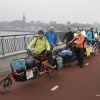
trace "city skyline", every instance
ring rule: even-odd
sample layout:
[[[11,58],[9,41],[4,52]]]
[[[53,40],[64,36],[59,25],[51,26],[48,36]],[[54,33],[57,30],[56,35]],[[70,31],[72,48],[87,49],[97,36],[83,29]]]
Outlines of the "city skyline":
[[[16,0],[8,0],[10,1],[5,0],[1,0],[0,3],[0,11],[1,15],[0,18],[0,22],[4,21],[8,21],[10,22],[14,20],[19,20],[21,19],[23,14],[25,14],[26,18],[26,22],[29,22],[33,20],[36,21],[38,20],[45,23],[49,23],[51,21],[56,21],[58,23],[67,23],[67,21],[70,21],[72,23],[76,22],[83,23],[93,23],[95,21],[100,22],[100,17],[99,19],[100,14],[99,9],[100,9],[99,5],[100,1],[98,0],[74,0],[58,0],[60,1],[52,0],[20,0],[22,1]]]

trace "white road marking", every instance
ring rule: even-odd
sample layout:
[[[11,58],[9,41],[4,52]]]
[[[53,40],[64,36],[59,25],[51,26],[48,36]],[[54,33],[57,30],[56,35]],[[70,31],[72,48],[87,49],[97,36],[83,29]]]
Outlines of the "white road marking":
[[[96,94],[96,96],[100,96],[100,94]]]
[[[57,86],[54,86],[51,90],[51,91],[55,91],[59,86],[55,85]]]
[[[89,63],[87,63],[84,65],[89,65]]]

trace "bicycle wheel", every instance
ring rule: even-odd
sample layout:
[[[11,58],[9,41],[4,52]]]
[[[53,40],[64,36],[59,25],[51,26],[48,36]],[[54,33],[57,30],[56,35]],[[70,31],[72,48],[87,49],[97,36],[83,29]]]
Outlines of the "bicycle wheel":
[[[12,84],[12,80],[10,76],[7,76],[7,77],[1,80],[0,83],[0,94],[6,94],[4,93],[8,92],[9,89]]]
[[[99,46],[98,45],[93,48],[94,50],[94,52],[93,52],[95,56],[98,55],[99,51]]]
[[[47,72],[48,70],[47,74],[51,77],[53,77],[57,75],[58,71],[58,69],[54,68],[48,67]]]

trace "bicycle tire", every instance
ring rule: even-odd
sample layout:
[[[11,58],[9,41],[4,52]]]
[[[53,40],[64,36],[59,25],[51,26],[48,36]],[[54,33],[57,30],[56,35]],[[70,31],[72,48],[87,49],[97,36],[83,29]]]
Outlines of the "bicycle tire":
[[[8,77],[2,79],[0,82],[0,94],[4,94],[8,92],[9,89],[12,84],[12,80],[10,76],[6,76]]]
[[[94,47],[94,52],[93,53],[95,56],[98,55],[99,51],[99,46],[98,45]]]
[[[57,75],[58,71],[58,69],[54,68],[48,67],[47,71],[49,72],[47,72],[48,76],[53,77]]]

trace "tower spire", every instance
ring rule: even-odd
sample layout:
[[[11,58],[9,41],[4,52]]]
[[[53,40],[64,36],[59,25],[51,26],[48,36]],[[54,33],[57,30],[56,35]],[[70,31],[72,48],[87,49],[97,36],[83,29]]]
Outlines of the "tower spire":
[[[26,22],[25,14],[23,14],[23,21]]]

